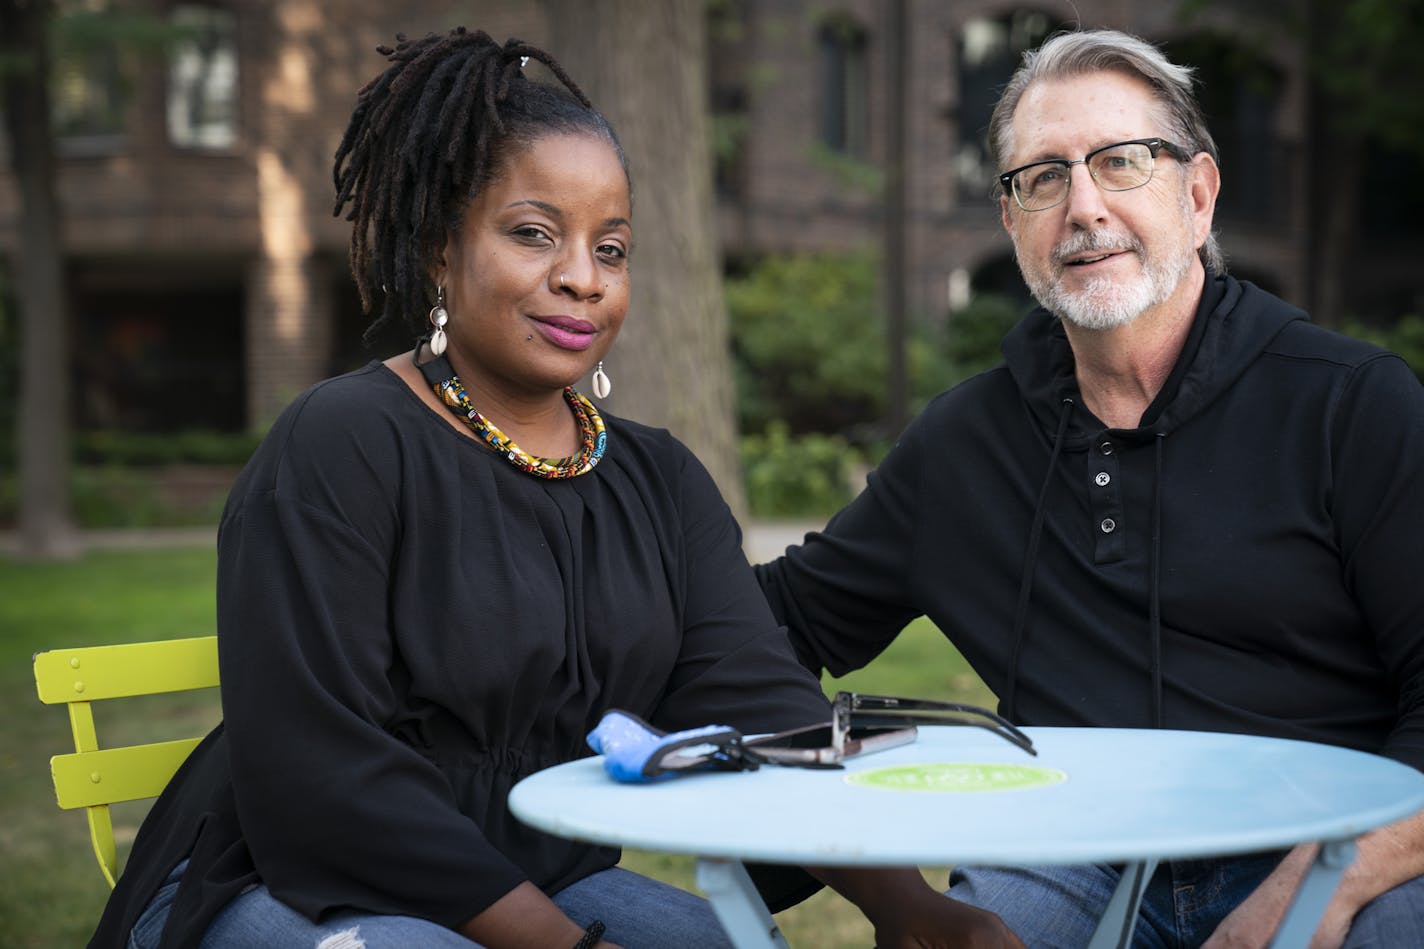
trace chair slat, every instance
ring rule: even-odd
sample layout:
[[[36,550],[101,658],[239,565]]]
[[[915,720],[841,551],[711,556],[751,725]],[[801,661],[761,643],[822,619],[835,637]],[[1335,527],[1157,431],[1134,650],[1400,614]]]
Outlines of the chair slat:
[[[194,738],[86,752],[58,755],[51,758],[51,769],[59,808],[70,809],[155,797],[162,791],[174,773],[201,740]]]
[[[202,738],[197,737],[111,748],[99,748],[93,705],[95,701],[215,687],[220,683],[215,636],[93,647],[57,649],[36,654],[33,664],[38,697],[44,704],[67,704],[75,751],[51,757],[51,773],[60,809],[85,808],[93,849],[107,883],[113,887],[118,873],[117,852],[108,804],[157,797]]]
[[[36,654],[34,664],[38,693],[41,701],[47,704],[105,699],[195,689],[216,686],[219,681],[215,636],[187,639],[93,647],[57,649]]]

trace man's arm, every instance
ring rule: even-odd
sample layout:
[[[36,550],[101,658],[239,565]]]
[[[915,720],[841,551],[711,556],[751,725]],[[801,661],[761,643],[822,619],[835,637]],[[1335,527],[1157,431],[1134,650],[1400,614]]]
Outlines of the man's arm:
[[[1424,873],[1424,811],[1366,834],[1358,838],[1356,858],[1344,874],[1310,944],[1310,949],[1337,949],[1342,945],[1357,912],[1371,900],[1398,885]],[[1268,946],[1315,857],[1318,845],[1306,844],[1294,848],[1270,876],[1224,920],[1202,949],[1230,949]]]

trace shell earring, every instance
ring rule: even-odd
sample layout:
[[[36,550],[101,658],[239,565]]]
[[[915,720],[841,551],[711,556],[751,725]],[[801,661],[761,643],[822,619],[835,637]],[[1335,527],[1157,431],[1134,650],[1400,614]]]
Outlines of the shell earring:
[[[593,392],[596,397],[602,399],[607,398],[611,391],[611,382],[604,370],[602,360],[600,360],[597,365],[591,380]]]
[[[443,328],[448,321],[449,316],[445,306],[445,292],[443,286],[437,288],[437,301],[435,306],[429,311],[428,318],[434,328],[431,334],[430,341],[431,352],[436,356],[442,355],[447,349],[447,337]]]

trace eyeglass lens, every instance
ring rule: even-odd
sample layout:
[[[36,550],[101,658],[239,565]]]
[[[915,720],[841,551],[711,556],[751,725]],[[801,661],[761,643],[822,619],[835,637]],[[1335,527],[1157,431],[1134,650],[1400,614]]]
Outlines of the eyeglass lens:
[[[1091,174],[1099,186],[1108,191],[1122,191],[1144,186],[1152,178],[1154,166],[1153,151],[1147,144],[1132,143],[1116,145],[1091,153],[1085,160]],[[1024,210],[1039,210],[1054,206],[1064,200],[1069,190],[1071,163],[1064,161],[1038,164],[1018,172],[1011,181],[1015,196]]]

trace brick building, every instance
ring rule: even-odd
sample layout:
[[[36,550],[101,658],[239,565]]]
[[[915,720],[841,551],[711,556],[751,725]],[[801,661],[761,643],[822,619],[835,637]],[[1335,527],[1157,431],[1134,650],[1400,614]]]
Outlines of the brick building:
[[[90,57],[57,83],[61,197],[73,314],[79,426],[160,431],[194,426],[232,430],[265,424],[302,386],[371,357],[360,345],[362,318],[345,262],[348,224],[331,216],[331,160],[359,86],[381,67],[372,49],[401,29],[441,29],[462,22],[541,43],[547,32],[540,3],[428,0],[418,6],[369,0],[211,0],[205,3],[153,1],[192,32],[161,57]],[[1023,293],[990,192],[994,170],[982,137],[997,89],[1024,50],[1070,20],[1129,29],[1165,46],[1174,58],[1198,64],[1226,176],[1217,222],[1233,271],[1299,302],[1308,301],[1308,255],[1304,240],[1310,121],[1301,54],[1280,36],[1264,45],[1239,39],[1231,23],[1202,18],[1186,26],[1171,5],[1117,0],[906,0],[904,270],[908,309],[920,318],[941,319],[978,292]],[[879,189],[887,156],[890,59],[897,47],[886,0],[719,0],[710,4],[710,101],[721,130],[718,167],[720,230],[726,258],[742,262],[766,253],[865,247],[886,232]],[[1360,263],[1387,306],[1418,305],[1417,235],[1391,255],[1359,250]],[[17,198],[0,160],[0,249],[14,252]]]

